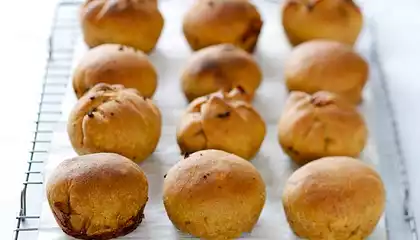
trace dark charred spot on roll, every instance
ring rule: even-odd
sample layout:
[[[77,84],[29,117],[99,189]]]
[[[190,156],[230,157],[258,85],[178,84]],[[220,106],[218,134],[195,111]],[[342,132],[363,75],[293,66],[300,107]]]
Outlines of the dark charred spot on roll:
[[[327,137],[325,137],[324,140],[324,150],[325,152],[329,152],[329,150],[332,144],[334,144],[334,139]]]
[[[54,205],[54,207],[58,209],[61,212],[65,214],[70,214],[70,208],[69,210],[68,205],[62,202],[55,202]]]
[[[322,0],[311,0],[306,3],[306,4],[304,3],[308,11],[313,11],[317,4],[318,4],[322,2]]]
[[[120,45],[118,50],[121,51],[123,51],[124,50],[124,46],[122,45]]]
[[[288,147],[287,149],[289,149],[287,150],[296,155],[297,155],[301,154],[300,153],[292,147]]]
[[[112,112],[109,114],[112,116],[116,115]]]
[[[236,87],[241,94],[246,94],[246,93],[245,89],[241,86],[238,86]]]
[[[162,177],[166,178],[167,176],[167,174],[166,174]]]
[[[226,112],[218,114],[217,117],[218,118],[226,118],[230,116],[231,115],[230,111],[226,111]]]
[[[349,234],[348,239],[350,239],[354,236],[355,236],[359,233],[360,227],[361,226],[357,226],[352,232],[351,230],[350,236]]]
[[[208,59],[206,60],[201,62],[197,68],[197,72],[199,73],[204,72],[214,72],[219,70],[220,69],[220,65],[217,59]]]
[[[348,14],[347,10],[344,6],[340,6],[339,8],[338,6],[338,12],[342,17],[347,18],[348,16]]]
[[[93,118],[94,116],[94,114],[93,113],[97,111],[97,108],[94,108],[90,110],[87,114],[89,118]]]
[[[185,221],[186,226],[187,225],[191,224],[191,222],[189,221]]]
[[[96,97],[92,96],[91,95],[90,100],[94,100],[95,98]]]
[[[204,175],[203,178],[206,179],[207,179],[207,175]]]
[[[306,4],[306,7],[308,11],[312,11],[314,8],[316,4],[315,2],[308,2],[310,3]]]

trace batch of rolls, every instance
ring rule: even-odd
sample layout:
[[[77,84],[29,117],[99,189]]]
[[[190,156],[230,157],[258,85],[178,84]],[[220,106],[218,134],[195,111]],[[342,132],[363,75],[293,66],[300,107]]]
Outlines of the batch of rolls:
[[[158,84],[158,73],[148,57],[159,40],[164,24],[164,17],[159,10],[157,0],[87,0],[80,8],[80,17],[84,40],[90,48],[74,70],[73,87],[78,100],[71,113],[68,122],[68,133],[72,146],[79,156],[65,160],[52,172],[47,184],[47,197],[56,222],[67,235],[82,239],[108,239],[126,235],[137,228],[143,219],[149,188],[147,177],[139,165],[155,151],[160,138],[162,121],[161,112],[152,99]],[[286,217],[293,232],[301,238],[320,240],[363,239],[371,234],[383,213],[385,204],[385,189],[379,174],[372,168],[358,159],[367,142],[368,132],[364,119],[357,107],[362,101],[362,91],[368,78],[369,65],[353,48],[363,25],[363,16],[357,5],[350,0],[287,0],[281,5],[283,27],[293,49],[284,66],[284,81],[290,91],[278,124],[278,140],[283,151],[300,166],[285,183],[282,197],[277,204],[283,204]],[[203,239],[233,239],[251,231],[257,223],[266,202],[266,187],[262,176],[252,164],[253,157],[258,153],[266,134],[266,124],[252,104],[264,75],[253,55],[264,23],[258,9],[249,0],[196,0],[183,17],[183,33],[193,52],[180,77],[182,89],[189,104],[174,134],[181,152],[180,159],[165,175],[162,200],[168,217],[175,227],[181,231]]]

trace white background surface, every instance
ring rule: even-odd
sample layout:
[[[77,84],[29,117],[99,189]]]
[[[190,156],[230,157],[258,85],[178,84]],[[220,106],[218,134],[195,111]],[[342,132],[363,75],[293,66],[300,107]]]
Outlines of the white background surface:
[[[47,45],[52,16],[56,0],[29,1],[31,0],[11,1],[2,0],[0,14],[0,84],[0,151],[1,155],[0,190],[0,233],[1,239],[11,239],[15,223],[15,216],[17,212],[19,203],[19,194],[28,156],[29,145],[38,102],[46,55]],[[420,146],[420,106],[420,14],[420,0],[402,0],[397,2],[390,0],[375,0],[378,4],[377,13],[381,18],[379,29],[380,38],[379,45],[382,62],[390,84],[392,98],[396,112],[404,153],[407,159],[407,166],[412,187],[412,203],[420,203],[420,178],[417,172],[420,167]],[[420,222],[420,211],[416,211],[416,217]]]
[[[19,204],[19,195],[21,188],[31,139],[30,131],[33,131],[35,117],[43,75],[49,33],[56,0],[47,0],[33,1],[29,0],[13,1],[0,0],[0,77],[0,151],[1,155],[0,176],[0,239],[12,239],[13,230],[16,223],[15,219]]]

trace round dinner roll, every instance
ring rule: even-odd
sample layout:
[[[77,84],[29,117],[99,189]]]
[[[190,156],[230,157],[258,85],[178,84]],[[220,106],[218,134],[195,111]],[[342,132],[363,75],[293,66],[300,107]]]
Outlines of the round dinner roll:
[[[82,97],[78,101],[72,110],[69,117],[67,128],[69,137],[74,150],[80,155],[101,152],[111,152],[120,154],[136,162],[141,162],[154,152],[160,138],[161,132],[161,113],[151,100],[140,96],[138,92],[134,89],[125,88],[121,85],[112,85],[101,83],[96,85]]]
[[[48,202],[57,223],[66,234],[79,239],[99,239],[104,240],[126,235],[136,229],[144,217],[143,212],[148,199],[148,181],[141,168],[130,160],[120,155],[112,153],[99,153],[81,156],[65,160],[56,167],[48,179],[46,189]]]
[[[264,121],[251,104],[243,99],[246,98],[240,90],[236,89],[228,93],[220,91],[207,96],[204,96],[196,99],[188,106],[186,111],[183,115],[177,129],[177,141],[182,153],[190,153],[206,149],[217,149],[232,153],[248,160],[251,160],[259,150],[266,135],[266,126]]]
[[[253,57],[245,51],[230,44],[222,44],[211,46],[196,52],[192,56],[185,65],[181,75],[181,85],[184,93],[189,102],[197,98],[220,90],[229,91],[236,87],[240,87],[248,94],[250,99],[252,99],[262,80],[262,71]]]
[[[180,161],[171,168],[165,176],[163,190],[163,202],[168,216],[176,228],[181,231],[202,239],[232,239],[240,237],[242,233],[251,232],[258,220],[264,206],[266,197],[265,183],[256,168],[249,162],[235,155],[218,150],[204,150],[192,154],[188,157]]]
[[[341,156],[358,157],[363,150],[367,142],[368,132],[363,116],[358,111],[355,106],[336,95],[328,92],[318,92],[312,95],[301,92],[292,92],[287,100],[278,124],[278,140],[283,150],[292,160],[301,165],[305,164],[310,161],[323,157],[330,156]]]
[[[99,83],[120,84],[128,88],[135,88],[143,97],[151,98],[156,90],[158,76],[155,68],[144,53],[135,49],[121,45],[115,44],[104,44],[91,49],[82,57],[75,70],[73,76],[73,88],[78,99],[95,85]]]
[[[363,24],[363,15],[356,3],[351,0],[285,0],[281,7],[282,15],[282,22],[285,33],[291,45],[295,46],[307,41],[315,39],[326,39],[338,41],[350,45],[354,45],[359,37]]]
[[[294,49],[286,62],[284,68],[285,80],[288,90],[303,91],[308,93],[312,93],[323,90],[333,92],[346,98],[356,105],[362,101],[362,91],[367,81],[369,73],[369,65],[364,59],[349,46],[341,43],[327,40],[314,40],[300,45]]]
[[[346,157],[327,157],[309,163],[294,172],[286,182],[283,192],[282,200],[286,216],[290,226],[296,235],[302,239],[319,240],[333,239],[338,240],[357,240],[366,239],[374,230],[384,211],[385,205],[385,192],[384,185],[379,174],[365,163],[357,159]]]
[[[183,32],[188,43],[194,51],[213,45],[224,43],[230,43],[247,51],[252,53],[256,47],[261,30],[263,25],[263,21],[256,7],[249,0],[196,0],[184,16],[183,21]]]
[[[158,8],[157,0],[85,0],[80,9],[80,20],[85,43],[90,47],[94,47],[106,43],[114,43],[129,46],[149,54],[154,48],[160,37],[164,24],[164,19]]]

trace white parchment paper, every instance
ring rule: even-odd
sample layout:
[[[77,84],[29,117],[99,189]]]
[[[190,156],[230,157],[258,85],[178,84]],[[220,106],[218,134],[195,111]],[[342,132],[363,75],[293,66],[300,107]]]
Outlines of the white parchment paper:
[[[162,201],[162,194],[163,176],[170,167],[179,160],[179,152],[175,136],[175,128],[183,111],[187,105],[180,87],[179,78],[181,68],[192,53],[183,37],[181,25],[183,14],[194,0],[188,0],[176,1],[161,1],[160,7],[165,19],[165,27],[156,49],[150,56],[159,73],[158,87],[154,97],[155,102],[162,112],[163,120],[163,126],[161,139],[155,153],[140,165],[146,173],[149,183],[149,200],[145,209],[145,219],[135,231],[120,239],[183,239],[191,237],[176,230],[169,220],[165,212]],[[291,50],[286,40],[282,29],[280,17],[280,9],[278,3],[262,0],[254,1],[262,16],[264,24],[255,56],[263,71],[264,79],[258,91],[254,104],[267,123],[267,134],[259,154],[255,158],[252,162],[261,173],[267,186],[267,198],[265,207],[259,220],[252,233],[243,235],[243,239],[273,239],[286,240],[297,239],[290,229],[285,217],[281,201],[282,190],[286,180],[297,167],[281,150],[276,137],[276,125],[281,113],[287,94],[283,80],[282,73],[283,62]],[[55,131],[48,161],[44,173],[44,177],[46,182],[53,168],[63,160],[77,155],[71,147],[66,130],[66,123],[69,113],[77,100],[69,83],[62,109],[63,113],[62,118]],[[74,239],[65,235],[56,223],[45,198],[42,208],[39,236],[38,240],[59,240]],[[375,123],[372,112],[374,112],[372,101],[378,100],[372,98],[368,84],[364,92],[364,102],[361,109],[366,118],[369,128]],[[371,137],[361,159],[375,166],[379,161],[375,147],[374,141]],[[367,58],[370,46],[370,35],[364,30],[357,46],[357,50]],[[382,219],[370,239],[386,239],[386,232],[385,225]],[[80,37],[77,45],[73,65],[77,63],[87,49]]]

